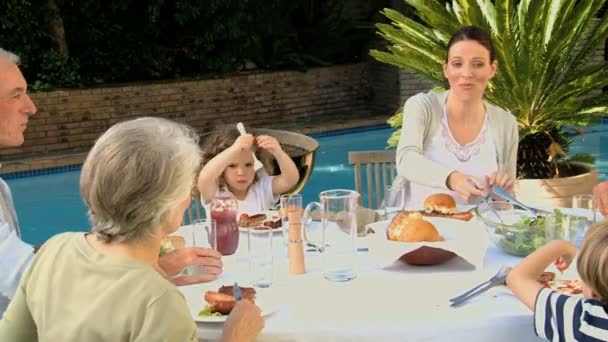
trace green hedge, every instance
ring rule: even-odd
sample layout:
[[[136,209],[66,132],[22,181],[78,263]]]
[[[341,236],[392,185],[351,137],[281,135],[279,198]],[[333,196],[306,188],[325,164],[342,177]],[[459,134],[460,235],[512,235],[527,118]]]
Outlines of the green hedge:
[[[127,0],[2,0],[0,4],[0,46],[22,56],[24,74],[34,89],[87,86],[96,84],[190,77],[211,73],[222,73],[251,68],[274,69],[291,68],[302,69],[312,66],[358,61],[366,52],[365,44],[373,34],[373,27],[349,18],[344,10],[345,0],[210,0],[202,1],[180,0],[151,0],[147,1]],[[58,21],[63,27],[68,50],[63,54],[59,48],[52,29]],[[52,11],[48,3],[54,3],[58,10]]]

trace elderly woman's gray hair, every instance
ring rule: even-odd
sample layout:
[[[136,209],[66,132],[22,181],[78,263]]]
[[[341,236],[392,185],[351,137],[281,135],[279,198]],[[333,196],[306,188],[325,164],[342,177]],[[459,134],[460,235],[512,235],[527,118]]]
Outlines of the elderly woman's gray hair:
[[[18,56],[17,55],[2,48],[0,48],[0,61],[4,60],[17,65],[20,63],[20,60]]]
[[[201,154],[198,142],[198,136],[191,128],[166,119],[147,117],[120,123],[111,127],[99,138],[88,155],[81,172],[80,185],[81,194],[89,209],[89,215],[92,226],[91,231],[104,241],[128,242],[133,241],[144,241],[156,234],[156,229],[162,226],[164,217],[190,194],[200,162]]]

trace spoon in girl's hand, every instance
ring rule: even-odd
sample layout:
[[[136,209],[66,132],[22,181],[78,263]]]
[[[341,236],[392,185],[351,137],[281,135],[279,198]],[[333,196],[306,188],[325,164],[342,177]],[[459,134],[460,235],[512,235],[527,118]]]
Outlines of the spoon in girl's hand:
[[[263,167],[263,165],[257,158],[254,152],[253,154],[254,162],[254,166],[255,172]],[[243,125],[242,122],[238,122],[236,126],[238,131],[239,131],[240,135],[244,135],[247,134]]]

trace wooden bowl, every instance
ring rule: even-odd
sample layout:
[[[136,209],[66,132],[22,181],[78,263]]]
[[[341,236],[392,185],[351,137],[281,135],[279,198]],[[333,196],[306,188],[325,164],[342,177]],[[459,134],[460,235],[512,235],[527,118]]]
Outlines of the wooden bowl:
[[[421,266],[428,266],[440,264],[445,262],[451,259],[457,255],[452,252],[448,251],[442,249],[424,246],[423,246],[400,257],[400,260],[410,265]]]

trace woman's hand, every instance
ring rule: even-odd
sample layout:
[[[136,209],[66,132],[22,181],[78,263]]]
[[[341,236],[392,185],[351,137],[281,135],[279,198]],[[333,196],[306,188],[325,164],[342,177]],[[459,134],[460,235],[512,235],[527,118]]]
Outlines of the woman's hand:
[[[212,249],[199,247],[186,247],[167,253],[159,258],[158,263],[163,275],[170,278],[181,272],[185,268],[191,266],[198,266],[204,269],[204,274],[189,276],[182,276],[170,279],[175,285],[184,285],[211,281],[216,279],[222,272],[223,265],[220,253]]]
[[[484,185],[480,180],[473,176],[454,171],[449,175],[446,183],[449,189],[456,192],[461,199],[468,203],[472,202],[473,199],[477,196],[485,196],[484,191]]]
[[[258,147],[267,150],[272,154],[274,155],[278,152],[282,150],[281,146],[275,138],[270,136],[265,135],[261,135],[255,138]]]
[[[235,306],[228,317],[224,325],[223,332],[222,341],[238,341],[253,341],[264,327],[265,323],[261,315],[261,310],[254,304],[247,299],[241,299]]]
[[[603,181],[595,186],[593,189],[593,205],[603,216],[607,216],[608,212],[608,181]]]
[[[506,190],[507,192],[512,193],[515,181],[515,180],[505,173],[501,172],[494,172],[489,175],[485,176],[488,187],[498,186]]]

